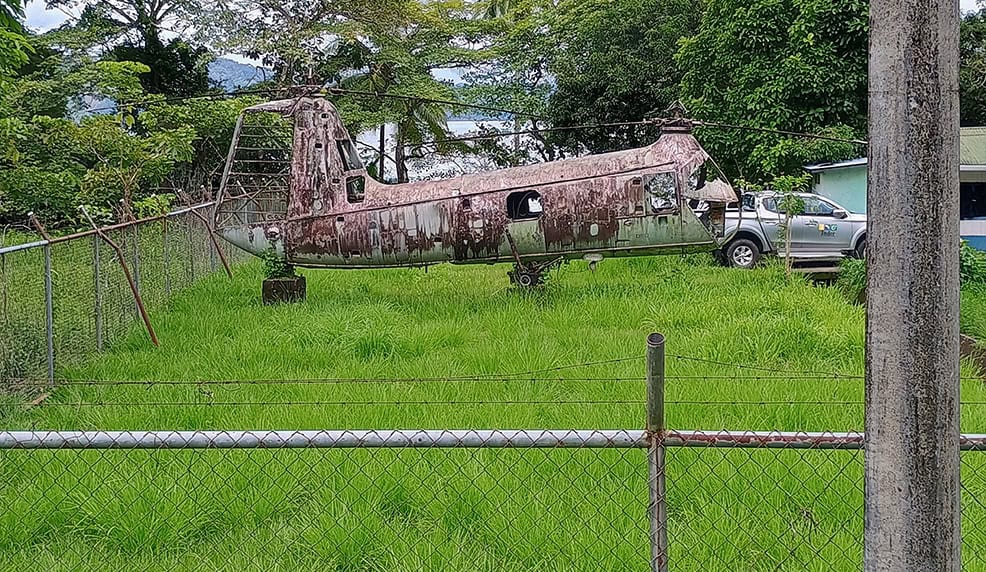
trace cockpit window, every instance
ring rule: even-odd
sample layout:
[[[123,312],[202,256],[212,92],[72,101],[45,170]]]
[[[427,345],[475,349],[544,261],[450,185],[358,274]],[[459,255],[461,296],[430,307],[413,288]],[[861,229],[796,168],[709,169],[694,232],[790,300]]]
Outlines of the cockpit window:
[[[651,213],[668,212],[675,210],[677,203],[677,196],[674,175],[671,173],[660,173],[644,178],[644,188],[647,202],[650,207]]]
[[[350,203],[358,203],[364,201],[365,191],[365,180],[363,176],[348,177],[346,181],[347,201]]]
[[[705,187],[707,180],[707,168],[705,162],[700,166],[691,172],[688,181],[689,192],[685,196],[692,197],[697,197],[699,191]]]
[[[363,166],[359,156],[351,140],[348,139],[344,140],[337,140],[337,147],[345,170],[348,171],[358,170],[363,168]]]

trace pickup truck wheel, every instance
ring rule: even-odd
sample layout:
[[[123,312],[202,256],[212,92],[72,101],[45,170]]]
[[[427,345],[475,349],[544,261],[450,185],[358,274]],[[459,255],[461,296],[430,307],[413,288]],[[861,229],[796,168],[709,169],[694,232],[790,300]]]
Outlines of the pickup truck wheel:
[[[753,268],[759,260],[760,256],[760,250],[754,242],[748,239],[743,238],[732,241],[726,249],[726,257],[729,265],[733,267],[748,269]]]
[[[854,257],[865,261],[866,255],[866,239],[864,236],[858,243],[854,251]]]

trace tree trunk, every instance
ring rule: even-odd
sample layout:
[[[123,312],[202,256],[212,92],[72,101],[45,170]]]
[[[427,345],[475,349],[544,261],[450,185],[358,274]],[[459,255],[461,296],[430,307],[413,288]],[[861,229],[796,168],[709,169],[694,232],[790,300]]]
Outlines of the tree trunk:
[[[385,172],[385,156],[386,134],[386,125],[385,123],[380,126],[379,137],[379,153],[380,153],[378,161],[378,180],[382,182],[385,180],[384,174]]]
[[[395,158],[397,177],[397,183],[405,183],[409,182],[409,178],[406,160],[404,141],[404,129],[402,123],[398,123],[396,127],[396,139]]]

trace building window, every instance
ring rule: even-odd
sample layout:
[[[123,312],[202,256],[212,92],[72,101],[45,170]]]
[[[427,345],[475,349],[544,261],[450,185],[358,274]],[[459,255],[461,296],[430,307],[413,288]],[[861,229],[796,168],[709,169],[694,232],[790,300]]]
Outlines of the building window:
[[[965,220],[971,220],[986,219],[986,183],[980,182],[962,182],[960,185],[960,219]]]
[[[509,217],[514,220],[518,220],[538,218],[542,214],[543,210],[540,193],[532,190],[527,190],[510,193],[507,198],[507,213]]]
[[[360,158],[351,140],[348,139],[344,140],[337,140],[337,146],[343,165],[345,171],[349,171],[358,170],[363,168]]]

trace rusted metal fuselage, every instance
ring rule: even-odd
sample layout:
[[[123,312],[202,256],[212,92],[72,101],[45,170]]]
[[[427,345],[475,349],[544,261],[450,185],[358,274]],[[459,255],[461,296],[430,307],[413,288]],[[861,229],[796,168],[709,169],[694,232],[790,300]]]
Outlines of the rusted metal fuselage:
[[[726,203],[736,201],[735,193],[687,128],[669,128],[649,147],[444,179],[395,185],[381,184],[368,176],[333,105],[320,97],[267,102],[244,110],[237,125],[221,187],[216,226],[226,240],[256,255],[272,249],[290,263],[307,267],[349,268],[428,265],[438,263],[477,263],[514,262],[519,265],[541,261],[582,257],[651,255],[715,249],[722,236]],[[275,114],[278,121],[253,121],[262,114]]]

